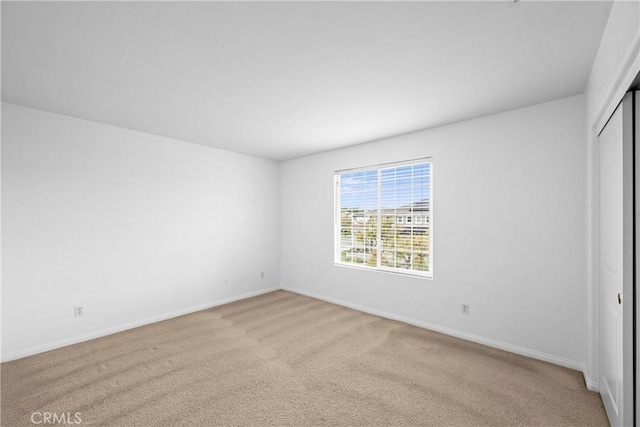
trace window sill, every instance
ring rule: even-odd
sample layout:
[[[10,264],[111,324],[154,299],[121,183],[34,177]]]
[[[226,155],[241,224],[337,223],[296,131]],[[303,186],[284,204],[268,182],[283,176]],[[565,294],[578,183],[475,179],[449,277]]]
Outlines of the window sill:
[[[433,274],[432,272],[420,274],[421,273],[411,273],[409,272],[405,273],[401,271],[393,270],[389,270],[381,268],[374,268],[361,266],[357,265],[334,262],[334,266],[351,269],[359,270],[363,271],[384,273],[394,275],[414,278],[418,279],[422,279],[433,280]]]

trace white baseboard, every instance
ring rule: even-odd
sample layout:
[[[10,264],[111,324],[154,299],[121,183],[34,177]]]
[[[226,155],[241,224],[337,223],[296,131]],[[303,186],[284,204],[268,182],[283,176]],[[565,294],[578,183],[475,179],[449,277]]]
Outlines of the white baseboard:
[[[441,326],[415,319],[367,307],[314,293],[284,286],[281,289],[328,302],[370,314],[385,318],[402,322],[408,324],[466,340],[514,353],[579,371],[583,374],[587,389],[593,391],[597,391],[598,385],[587,376],[585,363],[507,343]]]
[[[585,370],[582,371],[587,389],[594,392],[599,392],[599,383],[596,381],[592,380],[585,369]]]
[[[30,356],[63,347],[87,341],[120,332],[131,329],[165,320],[207,309],[256,296],[275,291],[280,289],[280,287],[273,287],[265,289],[219,300],[163,314],[142,319],[111,327],[105,328],[95,331],[35,346],[25,349],[2,354],[1,361],[5,362]]]
[[[269,288],[191,307],[103,329],[4,354],[0,358],[1,362],[6,362],[34,355],[59,348],[87,341],[131,329],[203,310],[241,300],[268,293],[281,289],[318,299],[363,312],[430,330],[525,356],[555,364],[582,372],[587,389],[593,391],[598,392],[598,383],[587,376],[585,363],[564,358],[487,338],[422,321],[379,310],[374,309],[314,293],[284,286]]]

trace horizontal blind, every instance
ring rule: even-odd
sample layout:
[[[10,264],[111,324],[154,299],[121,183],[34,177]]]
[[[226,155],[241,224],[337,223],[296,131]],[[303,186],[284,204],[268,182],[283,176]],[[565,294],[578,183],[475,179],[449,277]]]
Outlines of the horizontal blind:
[[[431,237],[432,233],[432,199],[431,194],[432,172],[432,163],[430,159],[422,159],[417,161],[388,164],[378,167],[364,168],[336,173],[337,194],[336,205],[336,260],[338,264],[351,265],[425,276],[430,276],[432,271]]]

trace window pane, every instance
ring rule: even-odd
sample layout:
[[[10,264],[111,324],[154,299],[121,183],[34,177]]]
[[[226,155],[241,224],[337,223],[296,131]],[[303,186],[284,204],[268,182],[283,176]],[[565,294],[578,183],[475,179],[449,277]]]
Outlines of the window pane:
[[[384,250],[382,253],[381,261],[381,265],[385,267],[389,267],[394,268],[395,266],[395,251],[391,250]]]
[[[414,255],[413,265],[413,269],[419,271],[428,271],[428,253],[426,252],[415,252]]]
[[[432,166],[430,161],[420,161],[413,164],[405,164],[338,174],[340,192],[336,214],[340,216],[338,224],[337,248],[341,251],[337,256],[339,262],[359,265],[369,268],[382,267],[401,270],[405,272],[415,271],[421,274],[429,272],[431,196],[431,170]]]

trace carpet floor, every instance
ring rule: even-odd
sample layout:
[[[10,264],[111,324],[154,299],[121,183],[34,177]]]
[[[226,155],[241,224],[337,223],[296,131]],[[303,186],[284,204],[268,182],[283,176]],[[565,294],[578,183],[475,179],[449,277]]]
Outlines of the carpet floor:
[[[278,291],[7,363],[1,364],[1,426],[33,426],[32,420],[41,421],[44,413],[64,415],[77,424],[76,411],[83,425],[124,426],[308,425],[451,426],[570,426],[608,426],[600,396],[586,389],[581,373],[561,367],[360,312],[285,291]]]

